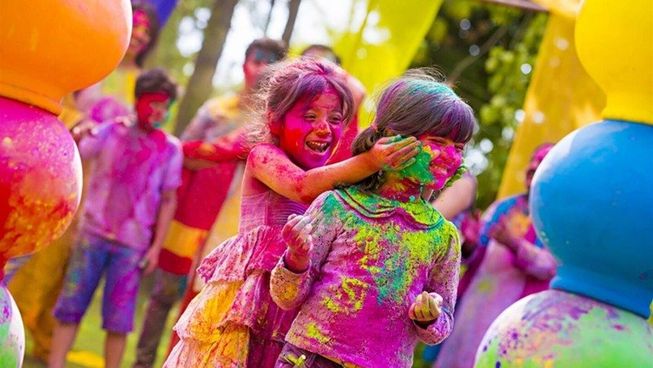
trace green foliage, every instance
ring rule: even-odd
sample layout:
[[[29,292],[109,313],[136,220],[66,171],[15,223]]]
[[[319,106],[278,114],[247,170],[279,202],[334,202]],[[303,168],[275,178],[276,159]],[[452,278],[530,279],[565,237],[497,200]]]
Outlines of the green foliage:
[[[518,123],[516,115],[522,107],[547,19],[547,15],[523,11],[518,9],[472,0],[446,0],[423,42],[412,63],[412,67],[435,65],[448,77],[448,81],[454,85],[457,93],[469,103],[477,114],[480,127],[470,148],[474,162],[467,162],[471,171],[477,174],[479,182],[478,206],[483,209],[494,200],[507,158],[515,129]]]
[[[205,21],[201,16],[202,12],[210,7],[214,0],[184,0],[179,2],[168,21],[161,31],[157,44],[147,61],[147,67],[162,67],[168,70],[181,86],[185,86],[191,74],[186,72],[193,69],[196,53],[188,55],[183,55],[177,47],[177,43],[180,33],[180,26],[183,19],[196,30],[202,30],[206,26]]]

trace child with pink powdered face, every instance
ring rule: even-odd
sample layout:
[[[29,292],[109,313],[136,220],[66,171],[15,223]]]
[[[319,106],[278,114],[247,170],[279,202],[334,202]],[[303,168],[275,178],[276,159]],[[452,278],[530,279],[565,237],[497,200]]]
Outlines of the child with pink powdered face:
[[[324,166],[341,136],[342,130],[352,118],[353,104],[351,94],[337,72],[330,65],[313,60],[300,59],[273,66],[263,87],[261,117],[250,135],[255,143],[248,156],[244,177],[239,234],[223,243],[201,262],[198,272],[208,283],[182,315],[175,328],[181,340],[173,349],[165,364],[166,367],[273,367],[284,343],[285,334],[296,314],[296,310],[284,311],[276,306],[269,294],[270,272],[286,248],[280,232],[290,215],[303,214],[308,204],[320,194],[341,184],[354,183],[385,168],[399,168],[412,164],[421,144],[416,138],[388,137],[377,141],[368,152],[334,165]]]
[[[462,162],[462,150],[473,134],[476,122],[471,108],[448,87],[422,71],[408,73],[385,88],[379,100],[376,117],[371,127],[361,133],[354,143],[354,154],[364,154],[382,137],[395,134],[416,137],[424,146],[413,164],[399,170],[388,168],[354,185],[323,193],[315,200],[304,215],[293,216],[281,231],[288,248],[271,273],[270,290],[273,300],[283,309],[301,308],[286,336],[286,344],[275,366],[279,368],[302,367],[308,368],[341,367],[411,367],[414,349],[418,339],[430,344],[440,343],[452,330],[460,261],[460,248],[457,229],[424,199],[426,191],[439,191],[458,171]]]

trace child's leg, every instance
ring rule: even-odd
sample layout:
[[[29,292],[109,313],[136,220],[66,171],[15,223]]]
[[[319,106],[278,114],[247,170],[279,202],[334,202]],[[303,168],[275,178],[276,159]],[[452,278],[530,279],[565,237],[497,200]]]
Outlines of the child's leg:
[[[79,239],[73,249],[66,274],[62,291],[57,301],[54,312],[55,318],[59,321],[53,332],[53,338],[49,362],[49,366],[55,368],[64,367],[66,355],[74,342],[79,324],[90,302],[101,277],[106,264],[107,255],[102,239],[85,233],[80,233]]]
[[[127,333],[132,331],[138,291],[141,274],[138,264],[143,252],[118,243],[112,242],[110,246],[110,256],[107,264],[106,279],[102,305],[103,327],[107,332],[105,347],[105,364],[107,368],[119,367],[123,356]]]
[[[118,333],[107,331],[105,343],[105,368],[120,368],[120,364],[123,356],[126,343],[126,333]]]
[[[59,322],[53,332],[53,339],[50,352],[48,366],[50,368],[65,368],[65,358],[73,343],[77,334],[79,323],[63,323]]]
[[[186,283],[186,275],[177,275],[158,268],[155,272],[154,286],[149,301],[147,310],[144,318],[142,330],[137,345],[137,357],[134,367],[143,368],[152,367],[156,358],[156,354],[167,319],[170,310],[176,301],[180,299],[183,294]]]

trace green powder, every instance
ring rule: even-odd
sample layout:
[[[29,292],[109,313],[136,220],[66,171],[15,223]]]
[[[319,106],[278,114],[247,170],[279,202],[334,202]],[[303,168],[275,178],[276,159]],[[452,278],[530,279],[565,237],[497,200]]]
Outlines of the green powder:
[[[433,152],[429,146],[422,146],[419,153],[414,157],[415,161],[413,164],[403,169],[398,172],[400,179],[409,178],[416,179],[420,183],[424,184],[433,182],[435,179],[430,170],[430,166],[433,156]]]

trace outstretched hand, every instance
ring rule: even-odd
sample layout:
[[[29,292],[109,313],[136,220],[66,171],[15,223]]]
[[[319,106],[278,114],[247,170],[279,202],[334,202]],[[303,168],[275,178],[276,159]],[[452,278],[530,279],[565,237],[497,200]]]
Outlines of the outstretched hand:
[[[391,137],[383,137],[378,140],[370,150],[369,153],[372,158],[373,162],[379,170],[388,168],[396,170],[400,170],[413,164],[415,161],[414,157],[420,152],[421,146],[421,142],[414,137],[410,136],[405,139],[398,135]]]
[[[285,258],[285,264],[292,272],[304,272],[308,267],[309,259],[308,254],[310,250],[312,242],[311,234],[312,230],[311,222],[309,217],[301,215],[291,215],[282,230],[282,237],[286,243],[288,248]]]
[[[438,294],[431,294],[424,291],[419,295],[417,297],[409,309],[409,318],[417,322],[426,323],[431,322],[438,318],[441,313],[442,297]]]

